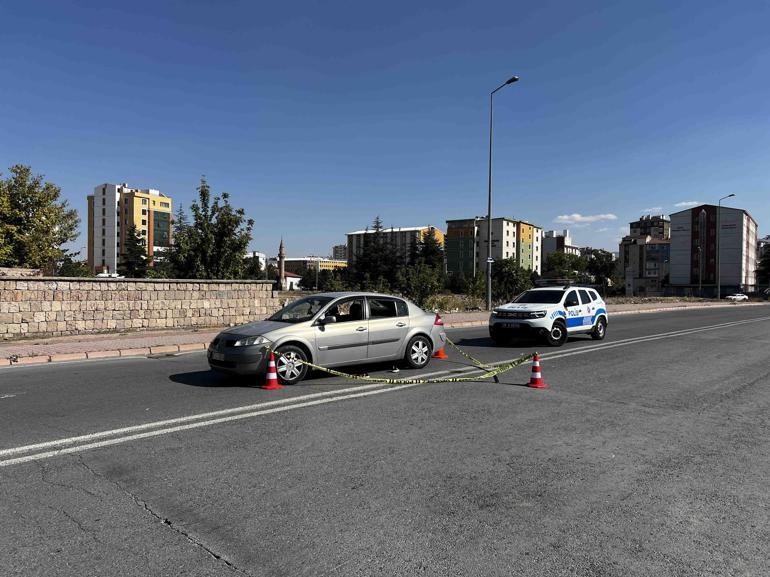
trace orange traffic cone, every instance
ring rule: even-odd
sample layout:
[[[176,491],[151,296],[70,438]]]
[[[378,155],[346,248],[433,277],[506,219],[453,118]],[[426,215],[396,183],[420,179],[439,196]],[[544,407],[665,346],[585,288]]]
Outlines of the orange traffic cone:
[[[532,373],[530,381],[528,386],[535,388],[546,388],[547,386],[543,381],[541,376],[539,360],[539,354],[535,353],[533,358],[532,365]]]
[[[442,359],[447,359],[449,358],[445,351],[445,347],[443,347],[434,352],[434,353],[431,358]]]
[[[274,352],[273,354],[272,350],[270,353],[266,383],[260,388],[268,390],[276,390],[284,387],[278,383]]]

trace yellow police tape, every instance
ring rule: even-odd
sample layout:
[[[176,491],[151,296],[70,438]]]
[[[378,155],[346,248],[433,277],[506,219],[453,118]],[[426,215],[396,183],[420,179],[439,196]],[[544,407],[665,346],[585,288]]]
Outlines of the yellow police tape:
[[[381,377],[371,377],[367,375],[353,375],[318,365],[305,360],[299,362],[311,368],[336,376],[350,380],[372,382],[395,385],[408,384],[447,383],[470,382],[490,378],[495,378],[499,375],[531,361],[535,354],[524,354],[512,361],[501,365],[493,366],[484,364],[463,352],[453,343],[447,339],[453,347],[475,363],[477,367],[486,371],[480,375],[461,377],[453,377],[437,379],[420,379],[416,378],[402,379],[397,379]],[[279,357],[285,356],[276,351],[272,351]]]
[[[469,354],[460,349],[458,345],[453,342],[446,336],[446,340],[449,345],[461,355],[469,360],[477,366],[486,369],[491,367],[492,365],[486,364],[475,358]]]

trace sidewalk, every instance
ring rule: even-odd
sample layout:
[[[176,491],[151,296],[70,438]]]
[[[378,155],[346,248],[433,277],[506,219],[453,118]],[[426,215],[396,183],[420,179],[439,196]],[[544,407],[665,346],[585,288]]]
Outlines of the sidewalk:
[[[18,364],[34,364],[63,361],[184,352],[207,349],[208,343],[225,327],[221,328],[153,331],[112,334],[83,335],[42,339],[30,339],[0,343],[0,367]],[[609,315],[638,314],[680,309],[761,306],[767,306],[767,303],[647,303],[643,304],[608,305]],[[447,313],[442,315],[447,329],[487,325],[489,315],[486,311],[459,313]]]

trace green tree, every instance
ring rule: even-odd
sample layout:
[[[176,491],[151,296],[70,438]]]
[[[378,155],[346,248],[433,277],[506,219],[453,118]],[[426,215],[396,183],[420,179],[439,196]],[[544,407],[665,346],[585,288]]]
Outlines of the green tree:
[[[515,258],[509,258],[495,261],[492,266],[492,297],[495,302],[510,302],[515,296],[532,287],[531,275],[531,271],[520,266]]]
[[[422,238],[419,254],[419,257],[427,266],[444,271],[444,251],[442,246],[438,240],[435,233],[435,229],[431,228]]]
[[[355,265],[351,267],[349,273],[352,283],[362,290],[377,290],[386,291],[390,290],[390,281],[395,278],[399,268],[395,250],[391,243],[386,237],[381,219],[378,215],[374,220],[371,232],[367,228],[367,232],[364,236],[362,247],[356,255]]]
[[[244,272],[243,279],[260,280],[265,280],[265,273],[263,272],[259,257],[250,256],[244,259]]]
[[[43,182],[44,175],[33,175],[30,166],[15,165],[10,168],[9,178],[4,179],[0,178],[0,265],[8,266],[52,269],[64,254],[61,247],[65,242],[76,240],[79,219],[75,210],[69,208],[66,200],[60,200],[61,188],[49,182]]]
[[[203,177],[198,188],[198,201],[191,203],[192,220],[190,224],[179,225],[174,242],[175,248],[168,256],[178,278],[207,279],[234,279],[243,278],[245,267],[244,256],[251,238],[254,221],[246,218],[244,210],[235,208],[229,203],[229,193],[222,193],[220,197],[214,197],[212,202],[210,187]]]
[[[423,262],[419,261],[416,263],[411,263],[399,270],[397,277],[398,287],[403,295],[413,300],[419,305],[423,305],[427,298],[438,293],[442,290],[444,284],[442,275],[440,270],[430,266]]]
[[[5,215],[10,215],[10,195],[7,187],[0,185],[0,265],[8,265],[12,263],[13,248],[11,244],[11,240],[14,230],[10,220]]]
[[[586,271],[594,277],[596,283],[606,286],[608,281],[615,273],[617,265],[612,254],[608,251],[601,249],[594,249],[588,248],[583,259],[586,261]]]
[[[544,264],[544,277],[551,278],[576,280],[582,278],[586,270],[587,265],[586,260],[577,255],[562,253],[564,252],[554,252],[549,254]]]
[[[317,285],[317,280],[320,276],[320,271],[317,271],[315,265],[311,265],[306,268],[301,276],[300,283],[300,287],[304,290],[315,290]]]
[[[765,285],[770,285],[770,249],[767,249],[763,257],[759,260],[757,271],[756,269],[758,287]]]
[[[63,249],[61,258],[57,263],[55,275],[62,277],[92,277],[93,273],[87,262],[82,260],[75,260],[80,254],[79,252],[71,253],[66,249]]]
[[[148,266],[146,252],[146,248],[143,244],[143,240],[139,235],[135,225],[132,225],[126,230],[124,246],[121,247],[121,254],[118,269],[119,274],[128,278],[144,278],[147,274]]]

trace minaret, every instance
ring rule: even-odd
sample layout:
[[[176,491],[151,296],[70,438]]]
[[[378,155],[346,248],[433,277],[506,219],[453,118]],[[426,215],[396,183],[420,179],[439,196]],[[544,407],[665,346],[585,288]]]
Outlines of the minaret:
[[[285,267],[285,250],[284,246],[283,239],[281,238],[278,255],[279,275],[279,283],[281,290],[286,290]]]

